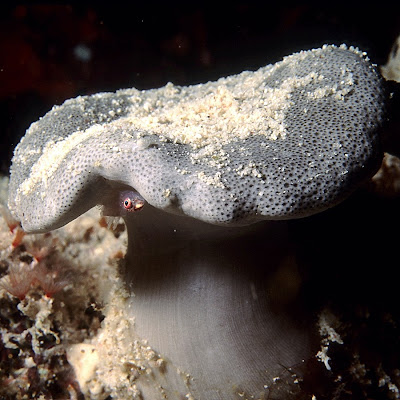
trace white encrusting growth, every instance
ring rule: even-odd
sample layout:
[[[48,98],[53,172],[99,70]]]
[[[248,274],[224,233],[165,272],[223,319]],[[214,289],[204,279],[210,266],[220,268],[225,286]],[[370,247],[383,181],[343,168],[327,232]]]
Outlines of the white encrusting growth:
[[[169,83],[163,88],[142,91],[128,89],[69,100],[32,125],[15,151],[11,175],[9,207],[28,230],[43,230],[43,215],[47,221],[44,226],[60,226],[81,212],[102,201],[89,186],[115,180],[138,191],[150,205],[218,224],[249,223],[257,219],[282,219],[306,216],[334,205],[349,193],[358,182],[372,175],[380,157],[377,132],[383,120],[384,93],[375,68],[360,50],[345,47],[325,46],[320,49],[296,53],[275,64],[203,84],[181,87]],[[208,198],[208,209],[201,206],[203,198]],[[40,219],[36,211],[43,207]]]
[[[189,144],[197,149],[209,146],[216,146],[207,152],[212,152],[235,139],[243,140],[252,135],[263,135],[268,140],[285,139],[288,132],[285,123],[285,113],[292,104],[291,95],[294,90],[305,88],[312,82],[323,82],[325,77],[314,71],[303,77],[289,77],[274,87],[267,86],[266,81],[276,69],[300,61],[303,57],[303,53],[298,53],[277,64],[264,67],[255,72],[244,72],[238,75],[220,79],[216,82],[210,82],[193,86],[189,90],[169,83],[164,88],[139,93],[132,97],[132,106],[129,115],[125,118],[137,128],[152,132],[176,143]],[[344,78],[340,83],[332,82],[325,82],[325,86],[306,93],[309,97],[320,98],[333,95],[336,100],[343,100],[345,95],[349,93],[353,84],[351,71],[345,76],[347,70],[341,70]],[[183,96],[185,103],[181,102]]]
[[[69,152],[77,148],[90,137],[101,134],[96,125],[83,132],[78,130],[64,140],[60,140],[57,142],[49,141],[44,148],[42,154],[38,160],[33,166],[29,178],[24,181],[21,186],[21,190],[24,195],[28,195],[38,182],[41,182],[46,189],[48,180],[50,178],[51,178]],[[74,165],[70,164],[70,172],[73,173]],[[45,191],[40,194],[45,197]]]
[[[336,332],[335,328],[339,323],[333,314],[332,314],[327,311],[324,311],[320,314],[318,323],[319,333],[322,339],[321,342],[321,349],[316,355],[317,359],[324,363],[327,370],[331,371],[331,366],[329,363],[331,359],[328,355],[328,352],[330,344],[333,343],[343,344],[343,341],[339,334]]]
[[[290,105],[294,105],[290,94],[296,89],[306,88],[312,81],[320,83],[324,82],[324,76],[314,71],[303,77],[290,77],[281,82],[275,87],[270,87],[264,83],[276,69],[299,61],[304,58],[304,53],[298,53],[277,64],[264,67],[255,72],[246,72],[236,75],[188,88],[176,86],[171,83],[160,89],[139,92],[135,90],[130,99],[131,105],[127,116],[111,124],[123,125],[147,132],[151,132],[176,143],[191,145],[195,149],[206,148],[192,155],[193,161],[214,154],[214,165],[222,165],[230,156],[220,148],[235,139],[243,140],[253,135],[264,135],[266,140],[284,140],[288,132],[285,122],[285,115]],[[100,126],[95,125],[84,131],[78,130],[68,137],[55,143],[51,141],[44,147],[42,155],[33,167],[31,175],[21,186],[24,195],[28,194],[41,179],[46,187],[47,178],[52,176],[66,155],[89,138],[101,134]],[[341,74],[343,78],[339,84],[335,82],[325,82],[324,86],[305,92],[307,96],[317,99],[332,96],[337,100],[342,100],[351,90],[353,84],[352,73],[343,68]],[[214,177],[208,177],[203,171],[197,175],[206,183],[211,182],[222,188],[221,182]],[[114,118],[115,112],[110,109],[109,114]],[[115,146],[113,151],[121,151]]]
[[[398,36],[393,46],[387,61],[386,65],[381,67],[381,72],[383,76],[386,80],[391,80],[400,83],[400,36]]]

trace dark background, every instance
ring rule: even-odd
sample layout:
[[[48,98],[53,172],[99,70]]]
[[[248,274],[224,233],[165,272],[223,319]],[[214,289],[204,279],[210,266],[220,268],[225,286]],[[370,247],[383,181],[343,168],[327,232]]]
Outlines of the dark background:
[[[13,149],[30,124],[46,113],[55,104],[60,104],[66,99],[80,95],[131,87],[142,89],[159,87],[170,81],[181,86],[211,80],[247,69],[253,70],[279,60],[284,56],[300,50],[320,46],[325,43],[354,45],[367,52],[376,64],[385,63],[393,42],[400,31],[400,5],[395,6],[382,3],[353,3],[299,4],[295,6],[272,5],[267,2],[232,2],[222,5],[217,3],[149,2],[140,1],[127,4],[117,2],[79,5],[45,4],[23,5],[0,5],[0,130],[1,155],[0,172],[7,174]]]

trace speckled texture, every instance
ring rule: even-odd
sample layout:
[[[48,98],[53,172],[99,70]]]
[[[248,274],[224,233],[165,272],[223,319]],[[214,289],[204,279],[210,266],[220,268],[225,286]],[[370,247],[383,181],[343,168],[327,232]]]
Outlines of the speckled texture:
[[[335,205],[375,171],[381,158],[377,133],[382,122],[384,95],[380,79],[373,66],[360,51],[353,48],[326,46],[321,49],[297,53],[274,65],[207,83],[189,87],[177,87],[171,84],[159,89],[140,92],[136,89],[76,98],[56,107],[32,126],[15,150],[11,172],[9,207],[27,231],[44,231],[62,226],[96,204],[106,204],[112,181],[132,187],[151,205],[175,213],[181,213],[215,224],[246,224],[262,219],[283,219],[307,216]]]

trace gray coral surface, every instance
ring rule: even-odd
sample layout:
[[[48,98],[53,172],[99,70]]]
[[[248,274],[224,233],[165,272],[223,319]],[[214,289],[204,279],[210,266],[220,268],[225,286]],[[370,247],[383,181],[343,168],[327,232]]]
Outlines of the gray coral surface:
[[[353,48],[325,46],[320,49],[301,52],[287,57],[282,61],[253,72],[245,72],[213,82],[186,87],[169,84],[159,89],[143,91],[129,89],[75,98],[55,107],[29,129],[15,151],[11,171],[9,207],[27,231],[44,231],[60,227],[95,205],[107,203],[108,193],[117,185],[125,185],[135,189],[152,206],[215,224],[245,224],[264,219],[285,219],[307,216],[337,204],[361,182],[375,173],[381,157],[378,134],[383,119],[384,91],[376,70],[363,53]]]
[[[331,339],[321,344],[315,336],[316,309],[309,302],[316,289],[307,294],[307,275],[297,257],[298,249],[289,227],[303,221],[264,221],[306,217],[334,206],[372,176],[382,160],[379,136],[385,113],[385,91],[380,76],[365,54],[354,48],[326,46],[294,54],[273,65],[206,83],[181,88],[169,83],[164,88],[142,91],[128,89],[72,99],[54,108],[30,127],[15,151],[11,169],[9,208],[27,232],[43,232],[61,227],[95,205],[101,205],[103,215],[123,215],[129,239],[122,277],[127,289],[122,298],[111,292],[103,326],[109,328],[84,348],[78,343],[70,358],[82,390],[92,397],[99,388],[112,387],[115,398],[223,400],[309,398],[317,392],[300,383],[313,362],[330,367]],[[103,358],[82,358],[82,349],[90,353],[91,346],[109,362],[103,369],[98,363]],[[140,199],[138,212],[127,211],[125,200]],[[323,265],[327,258],[341,253],[339,245],[318,261]],[[340,328],[320,322],[324,332],[337,331],[340,340]],[[314,231],[324,239],[330,229],[330,224]],[[83,365],[92,365],[88,380]],[[114,375],[111,366],[122,365]],[[105,378],[98,386],[93,380]]]

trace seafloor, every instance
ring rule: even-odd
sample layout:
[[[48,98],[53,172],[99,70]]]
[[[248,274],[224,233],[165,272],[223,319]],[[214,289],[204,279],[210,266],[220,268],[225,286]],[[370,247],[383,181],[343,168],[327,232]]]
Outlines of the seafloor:
[[[122,284],[118,271],[126,249],[126,238],[125,225],[118,221],[108,225],[98,210],[94,209],[62,228],[46,234],[20,235],[20,228],[15,226],[5,206],[8,178],[2,177],[0,183],[0,360],[0,399],[105,399],[109,398],[122,399],[139,398],[134,382],[138,375],[146,372],[148,368],[162,364],[160,357],[144,342],[135,337],[132,319],[124,311],[124,303],[127,293]]]

